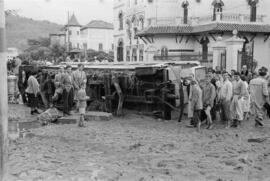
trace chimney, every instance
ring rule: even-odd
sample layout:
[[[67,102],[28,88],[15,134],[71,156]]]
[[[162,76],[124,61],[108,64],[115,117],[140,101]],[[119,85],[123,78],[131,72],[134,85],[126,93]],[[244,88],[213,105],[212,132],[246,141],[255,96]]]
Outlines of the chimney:
[[[188,9],[189,3],[187,0],[182,3],[182,7],[184,10],[183,20],[183,24],[188,24]]]

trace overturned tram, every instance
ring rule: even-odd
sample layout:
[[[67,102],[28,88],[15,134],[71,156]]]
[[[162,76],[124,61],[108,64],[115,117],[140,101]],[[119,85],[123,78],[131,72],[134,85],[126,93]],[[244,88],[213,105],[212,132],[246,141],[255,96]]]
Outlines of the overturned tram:
[[[179,120],[181,120],[183,114],[185,94],[182,82],[186,78],[192,73],[198,81],[204,80],[206,73],[206,67],[200,66],[199,62],[182,62],[178,63],[172,62],[164,62],[160,63],[128,64],[105,64],[83,63],[87,77],[87,85],[86,92],[90,99],[88,102],[88,111],[104,111],[112,113],[118,116],[123,115],[123,108],[154,114],[166,120],[170,120],[171,118],[172,111],[176,111],[179,112]],[[51,75],[57,74],[58,69],[62,66],[70,65],[75,70],[79,63],[61,63],[61,65],[45,66],[34,67],[30,65],[20,67],[20,77],[23,71],[27,72],[34,69],[46,71]]]

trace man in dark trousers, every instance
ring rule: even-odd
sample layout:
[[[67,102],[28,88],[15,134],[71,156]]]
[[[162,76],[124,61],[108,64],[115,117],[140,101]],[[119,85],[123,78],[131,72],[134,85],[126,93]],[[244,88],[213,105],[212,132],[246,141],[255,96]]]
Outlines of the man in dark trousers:
[[[66,68],[66,72],[63,74],[62,78],[61,82],[62,80],[63,90],[63,98],[64,100],[63,111],[65,115],[71,115],[71,113],[70,112],[73,106],[73,100],[74,96],[72,79],[72,75],[71,66],[67,66]]]

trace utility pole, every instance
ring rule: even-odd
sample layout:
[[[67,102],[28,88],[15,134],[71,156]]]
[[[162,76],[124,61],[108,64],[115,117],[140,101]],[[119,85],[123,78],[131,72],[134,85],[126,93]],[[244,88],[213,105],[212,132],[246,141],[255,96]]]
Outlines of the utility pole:
[[[0,0],[0,70],[1,74],[0,79],[0,128],[0,181],[5,181],[6,179],[7,172],[8,150],[8,103],[7,82],[7,64],[6,49],[6,45],[5,24],[5,17],[4,4],[4,0]]]

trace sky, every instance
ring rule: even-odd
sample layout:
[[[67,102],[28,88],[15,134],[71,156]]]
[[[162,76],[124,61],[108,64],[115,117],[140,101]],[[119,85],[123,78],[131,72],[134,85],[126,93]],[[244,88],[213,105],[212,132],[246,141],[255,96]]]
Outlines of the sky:
[[[48,20],[62,25],[67,23],[68,11],[70,12],[70,16],[74,12],[78,20],[81,25],[86,25],[92,20],[104,20],[108,22],[113,22],[113,0],[5,0],[5,9],[18,10],[18,14],[27,17],[38,20]],[[225,4],[224,12],[237,13],[243,13],[248,14],[250,10],[249,9],[246,0],[223,0]],[[270,0],[260,0],[258,7],[258,14],[267,15],[266,22],[270,24],[270,11],[268,10],[270,6]],[[196,9],[197,15],[205,14],[205,9],[210,10],[208,13],[211,13],[211,5],[212,0],[201,0],[200,6]]]
[[[19,15],[31,18],[37,20],[48,20],[62,25],[67,23],[68,11],[71,16],[74,12],[80,24],[84,25],[88,23],[92,20],[104,20],[112,23],[113,19],[113,0],[5,0],[5,9],[17,10]]]

